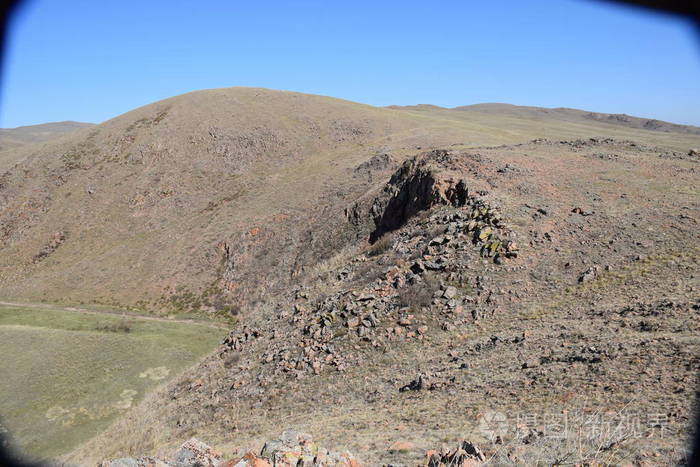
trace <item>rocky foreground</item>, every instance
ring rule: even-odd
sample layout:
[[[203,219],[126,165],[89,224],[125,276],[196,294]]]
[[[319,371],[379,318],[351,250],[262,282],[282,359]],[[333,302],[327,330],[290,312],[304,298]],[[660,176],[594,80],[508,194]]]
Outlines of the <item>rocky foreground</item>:
[[[102,462],[99,467],[231,467],[306,466],[310,467],[335,466],[359,467],[361,465],[351,453],[330,451],[314,442],[310,435],[294,431],[285,431],[279,438],[265,443],[259,454],[251,451],[239,458],[226,459],[221,453],[195,438],[190,439],[181,446],[171,459],[148,457],[115,459]],[[467,441],[463,441],[457,448],[451,450],[433,451],[426,451],[426,465],[433,467],[444,466],[480,466],[486,459],[479,448]],[[408,443],[397,443],[392,447],[392,451],[400,451],[412,448]],[[397,466],[400,464],[384,464]]]
[[[688,465],[688,437],[693,420],[700,341],[698,287],[700,252],[697,247],[697,158],[625,140],[592,138],[584,140],[537,140],[523,145],[425,151],[401,161],[379,154],[352,171],[379,182],[320,216],[298,248],[321,258],[324,247],[335,254],[315,263],[300,256],[289,279],[294,286],[268,286],[266,301],[239,311],[238,323],[217,350],[66,460],[92,465],[105,458],[169,453],[191,436],[215,440],[224,452],[237,452],[216,461],[239,463],[246,453],[233,448],[260,445],[280,432],[280,425],[315,434],[322,445],[347,447],[359,462],[370,465],[483,462],[455,451],[429,452],[436,446],[462,446],[465,438],[479,445],[488,464],[551,465],[596,463],[607,465]],[[234,290],[245,275],[271,281],[279,267],[266,265],[282,227],[267,223],[244,237],[259,250],[244,250],[245,241],[226,243],[220,269],[227,289]],[[265,450],[244,462],[278,462]],[[304,453],[296,441],[279,452]],[[328,464],[348,462],[351,458],[331,456]],[[308,451],[309,465],[319,452]]]

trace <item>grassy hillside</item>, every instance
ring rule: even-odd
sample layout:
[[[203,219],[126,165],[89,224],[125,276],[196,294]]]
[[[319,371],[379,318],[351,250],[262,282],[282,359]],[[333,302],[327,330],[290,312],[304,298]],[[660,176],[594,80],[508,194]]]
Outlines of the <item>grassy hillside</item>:
[[[130,333],[120,332],[119,317],[82,313],[79,325],[66,315],[9,313],[1,335],[11,378],[1,378],[12,423],[33,452],[52,453],[57,444],[74,445],[131,405],[168,370],[168,378],[212,348],[216,340],[183,333],[211,332],[205,327],[153,320],[161,316],[234,316],[238,324],[222,347],[127,411],[101,435],[80,446],[64,459],[93,464],[103,458],[168,450],[194,434],[230,448],[255,447],[288,426],[302,428],[334,448],[349,447],[368,463],[419,463],[424,449],[468,435],[492,455],[512,459],[611,463],[640,462],[642,438],[587,440],[585,446],[548,445],[540,426],[497,440],[478,428],[483,413],[603,413],[670,414],[665,438],[652,425],[643,433],[645,448],[673,462],[680,458],[691,411],[692,375],[698,369],[697,288],[698,156],[688,150],[700,146],[695,129],[608,118],[577,111],[486,106],[460,110],[434,107],[378,108],[331,98],[261,89],[235,88],[196,92],[156,102],[99,125],[42,144],[20,147],[0,162],[0,298],[4,300],[99,304],[149,313]],[[386,448],[403,437],[416,445],[397,459]],[[44,438],[34,438],[30,429],[43,426]]]
[[[66,121],[64,122],[54,122],[42,124],[17,127],[18,128],[0,128],[0,151],[6,150],[19,147],[28,144],[43,142],[82,128],[93,126],[93,124],[80,122]]]
[[[422,107],[402,109],[379,108],[326,97],[250,88],[233,88],[194,92],[145,106],[89,129],[47,143],[17,149],[0,180],[0,297],[24,300],[81,301],[134,306],[156,312],[226,309],[223,302],[245,304],[260,300],[269,287],[286,282],[302,268],[309,268],[345,242],[331,237],[321,218],[329,212],[341,213],[357,194],[367,189],[368,181],[352,174],[355,167],[379,153],[387,153],[397,162],[420,148],[443,147],[459,148],[518,143],[538,138],[560,139],[595,136],[620,137],[684,152],[700,143],[700,136],[649,131],[601,123],[593,120],[579,121]],[[262,278],[244,272],[255,265],[272,271]],[[331,247],[304,256],[313,245]]]
[[[575,122],[585,124],[592,122],[614,126],[648,130],[659,132],[680,133],[695,135],[700,135],[700,128],[694,126],[677,124],[653,119],[635,117],[624,114],[611,114],[591,112],[568,108],[545,108],[493,103],[485,103],[458,107],[451,109],[456,111],[473,112],[485,114],[505,115],[516,116],[522,118],[529,118]]]
[[[175,323],[142,319],[136,316],[81,312],[49,307],[30,307],[0,305],[0,352],[3,356],[0,366],[0,410],[5,424],[25,451],[37,456],[53,457],[67,452],[104,429],[122,413],[140,401],[148,391],[174,377],[214,348],[226,332],[210,324]]]

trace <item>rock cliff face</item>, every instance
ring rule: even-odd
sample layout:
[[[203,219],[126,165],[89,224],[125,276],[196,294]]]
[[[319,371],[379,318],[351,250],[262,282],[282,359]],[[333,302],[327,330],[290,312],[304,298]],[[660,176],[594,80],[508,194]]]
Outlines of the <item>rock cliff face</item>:
[[[444,150],[436,150],[421,158],[414,158],[407,161],[402,166],[392,177],[380,195],[374,201],[370,209],[375,227],[369,238],[371,244],[384,234],[400,228],[413,216],[436,205],[450,205],[459,207],[465,204],[469,195],[465,180],[455,180],[450,174],[440,170],[440,163],[444,164],[448,156],[448,152]]]
[[[385,233],[398,229],[418,213],[439,205],[450,205],[458,207],[464,205],[469,195],[469,188],[454,165],[454,159],[447,150],[433,150],[408,159],[392,175],[386,184],[364,195],[345,210],[345,217],[354,225],[362,225],[371,222],[369,240],[371,244]]]

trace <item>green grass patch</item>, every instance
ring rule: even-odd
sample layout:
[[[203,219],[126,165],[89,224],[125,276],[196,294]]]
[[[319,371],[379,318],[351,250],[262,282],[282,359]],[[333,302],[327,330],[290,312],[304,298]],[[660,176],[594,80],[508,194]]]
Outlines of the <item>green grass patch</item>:
[[[0,305],[0,404],[1,420],[26,454],[43,458],[53,457],[66,453],[106,428],[115,418],[142,400],[147,392],[172,378],[216,347],[226,330],[205,325],[149,320],[132,315],[124,316],[53,309],[40,309]]]

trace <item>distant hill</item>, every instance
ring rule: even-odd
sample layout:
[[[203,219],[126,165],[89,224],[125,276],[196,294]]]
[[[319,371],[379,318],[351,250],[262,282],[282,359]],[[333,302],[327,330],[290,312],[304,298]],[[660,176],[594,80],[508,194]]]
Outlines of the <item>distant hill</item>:
[[[578,124],[601,123],[615,126],[672,133],[679,133],[695,135],[700,135],[700,127],[673,123],[659,120],[636,117],[623,114],[613,114],[594,112],[569,108],[549,108],[529,106],[520,106],[502,103],[482,103],[449,108],[428,104],[422,104],[402,106],[395,105],[387,106],[389,109],[448,115],[462,114],[461,119],[465,113],[477,116],[487,114],[491,117],[499,117],[525,119],[531,121],[542,120],[574,123]]]
[[[568,108],[546,108],[514,105],[499,103],[485,103],[456,107],[450,110],[517,116],[523,118],[538,118],[557,119],[562,121],[579,122],[591,121],[632,128],[667,132],[682,133],[700,135],[700,127],[672,123],[655,119],[649,119],[631,116],[624,114],[613,114],[593,112]]]
[[[0,129],[0,151],[17,147],[32,143],[43,142],[73,131],[79,129],[87,127],[94,126],[94,124],[81,122],[67,121],[61,122],[53,122],[35,125],[21,126],[16,128]]]

